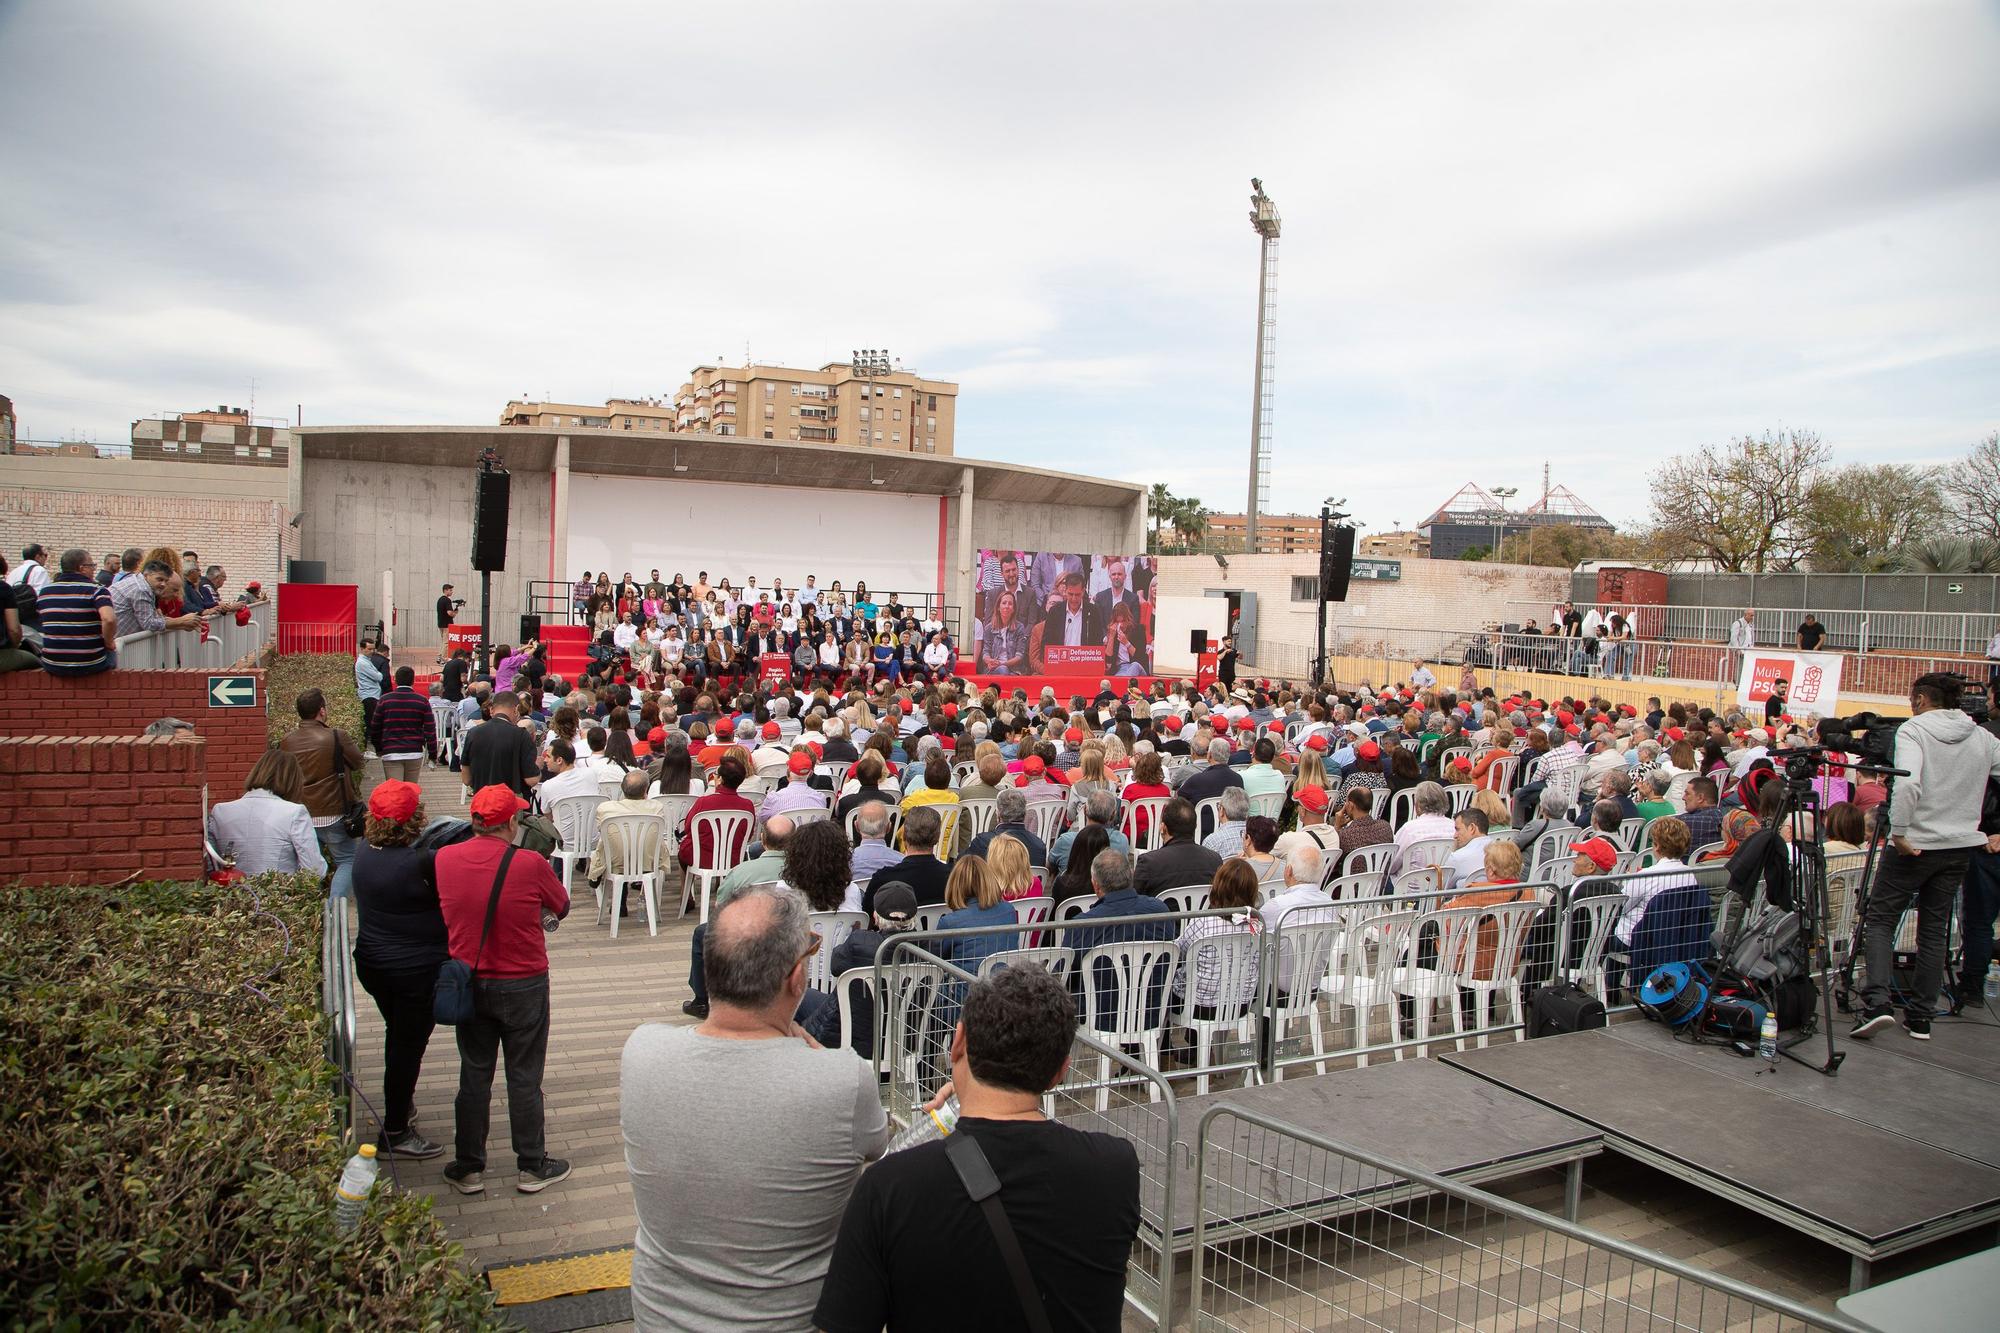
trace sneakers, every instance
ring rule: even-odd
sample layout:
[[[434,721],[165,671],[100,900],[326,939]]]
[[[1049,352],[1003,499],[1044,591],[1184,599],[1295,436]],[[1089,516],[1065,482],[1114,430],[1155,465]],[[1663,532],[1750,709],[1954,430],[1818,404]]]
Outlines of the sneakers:
[[[517,1181],[517,1191],[524,1193],[535,1193],[568,1178],[573,1170],[569,1160],[545,1157],[536,1168],[521,1168]]]
[[[1895,1025],[1896,1018],[1893,1010],[1885,1006],[1866,1010],[1858,1017],[1850,1033],[1851,1038],[1865,1040],[1870,1038],[1883,1029]]]
[[[709,1005],[705,1002],[692,999],[683,1003],[681,1007],[683,1014],[699,1019],[704,1019],[709,1016]]]
[[[465,1161],[454,1161],[445,1168],[443,1174],[446,1181],[460,1194],[471,1195],[483,1193],[484,1187],[481,1167]]]
[[[1932,1022],[1928,1017],[1906,1016],[1904,1022],[1908,1035],[1913,1038],[1927,1041],[1931,1039],[1932,1033]]]
[[[379,1150],[381,1155],[418,1160],[434,1158],[442,1154],[445,1149],[440,1145],[427,1139],[412,1128],[399,1135],[382,1143]]]

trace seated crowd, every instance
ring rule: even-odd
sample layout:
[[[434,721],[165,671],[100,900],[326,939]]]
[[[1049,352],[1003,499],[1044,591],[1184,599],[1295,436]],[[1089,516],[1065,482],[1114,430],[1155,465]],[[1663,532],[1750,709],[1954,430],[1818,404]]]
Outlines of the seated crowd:
[[[219,564],[202,565],[196,551],[130,548],[105,554],[102,565],[84,548],[70,548],[53,560],[45,547],[34,542],[22,549],[20,562],[12,566],[0,555],[0,672],[39,669],[54,675],[86,676],[114,669],[119,638],[159,631],[197,632],[206,641],[210,620],[229,614],[240,625],[250,622],[250,606],[265,599],[259,582],[250,582],[232,601],[225,601],[226,572]]]

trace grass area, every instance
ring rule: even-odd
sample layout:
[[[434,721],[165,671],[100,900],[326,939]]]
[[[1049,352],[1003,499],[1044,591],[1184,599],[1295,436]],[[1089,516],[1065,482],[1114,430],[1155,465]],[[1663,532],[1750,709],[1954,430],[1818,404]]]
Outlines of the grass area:
[[[0,1325],[8,1328],[199,1327],[500,1328],[482,1283],[467,1273],[424,1196],[381,1188],[358,1232],[344,1238],[335,1231],[332,1199],[343,1161],[320,999],[321,896],[310,877],[268,877],[237,887],[154,883],[115,889],[14,889],[0,906],[0,1140]]]
[[[266,691],[269,704],[270,737],[274,743],[283,739],[299,722],[295,706],[296,697],[308,688],[319,687],[327,700],[329,725],[347,732],[360,748],[367,749],[362,726],[362,709],[354,678],[354,658],[344,654],[291,654],[278,656],[266,673]]]

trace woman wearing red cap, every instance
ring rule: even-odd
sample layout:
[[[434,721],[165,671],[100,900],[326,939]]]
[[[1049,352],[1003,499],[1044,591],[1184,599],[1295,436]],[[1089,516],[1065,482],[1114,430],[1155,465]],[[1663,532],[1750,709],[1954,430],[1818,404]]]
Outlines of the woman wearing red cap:
[[[434,1026],[432,1004],[438,969],[448,956],[447,934],[436,887],[433,851],[414,845],[427,823],[417,784],[393,780],[380,783],[370,795],[364,843],[357,848],[353,864],[353,892],[360,910],[360,929],[353,949],[357,978],[376,1004],[385,1024],[381,1154],[430,1159],[444,1150],[411,1127],[414,1089]]]

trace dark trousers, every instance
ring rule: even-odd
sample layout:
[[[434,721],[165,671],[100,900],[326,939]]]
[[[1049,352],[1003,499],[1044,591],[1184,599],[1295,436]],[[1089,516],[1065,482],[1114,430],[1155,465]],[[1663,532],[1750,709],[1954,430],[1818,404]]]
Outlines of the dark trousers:
[[[381,1108],[383,1140],[393,1140],[409,1130],[415,1088],[429,1040],[434,1030],[433,1003],[437,971],[436,966],[415,970],[382,970],[356,961],[356,978],[374,1001],[385,1022],[383,1100]]]
[[[365,738],[369,738],[372,745],[372,718],[378,701],[373,698],[363,698],[361,702],[363,711],[363,733]]]
[[[1993,951],[1993,932],[1996,919],[2000,919],[2000,853],[1987,852],[1983,847],[1973,851],[1969,858],[1961,893],[1963,945],[1960,995],[1963,1000],[1981,995]]]
[[[545,1158],[542,1082],[550,1022],[549,977],[545,974],[533,978],[474,978],[475,1018],[457,1027],[457,1039],[462,1073],[455,1103],[456,1159],[483,1170],[489,1125],[491,1091],[497,1057],[504,1049],[510,1130],[518,1167],[538,1167]]]
[[[1865,1009],[1889,1008],[1896,935],[1903,912],[1914,900],[1918,914],[1918,952],[1914,991],[1906,1010],[1910,1017],[1929,1018],[1937,1012],[1952,908],[1967,874],[1970,849],[1932,850],[1913,857],[1885,845],[1867,904],[1865,940],[1867,971],[1861,998]]]
[[[1538,781],[1519,787],[1511,798],[1512,825],[1516,828],[1524,827],[1529,820],[1535,817],[1541,796],[1547,783]]]

